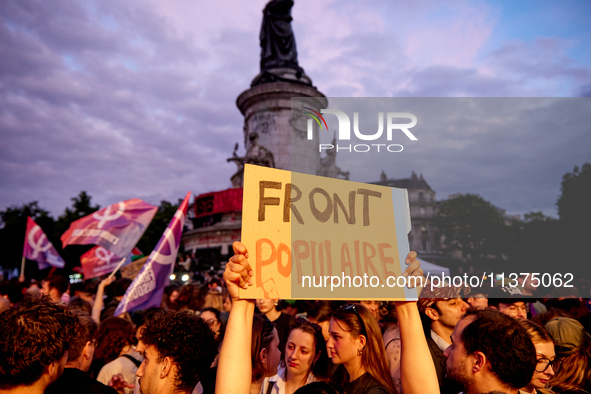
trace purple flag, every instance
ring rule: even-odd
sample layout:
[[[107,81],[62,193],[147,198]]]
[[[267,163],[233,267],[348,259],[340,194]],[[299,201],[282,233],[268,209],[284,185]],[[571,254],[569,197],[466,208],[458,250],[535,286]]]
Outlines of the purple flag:
[[[65,267],[65,263],[39,226],[29,217],[28,217],[24,244],[23,255],[26,259],[37,261],[40,270],[44,269],[50,266],[61,268]]]
[[[103,247],[118,256],[127,256],[132,250],[141,237],[157,211],[158,207],[146,203],[136,198],[114,204],[75,221],[71,224],[69,228],[61,237],[63,248],[70,244],[95,244]]]
[[[160,307],[164,288],[170,281],[170,276],[173,271],[179,247],[190,196],[190,191],[180,206],[163,234],[156,247],[152,252],[140,272],[129,287],[117,308],[114,315],[116,316],[129,311],[147,309],[154,307]]]

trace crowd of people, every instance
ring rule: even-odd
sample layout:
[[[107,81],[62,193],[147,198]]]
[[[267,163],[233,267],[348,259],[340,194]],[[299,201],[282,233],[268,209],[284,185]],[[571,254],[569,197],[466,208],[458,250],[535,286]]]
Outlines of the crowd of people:
[[[253,273],[244,244],[234,243],[234,255],[228,263],[222,279],[215,276],[206,277],[203,284],[170,285],[164,289],[162,307],[112,316],[131,281],[125,278],[69,284],[66,278],[54,274],[39,283],[0,282],[0,393],[206,393],[297,394],[316,393],[376,394],[453,393],[479,394],[490,393],[591,393],[591,338],[588,333],[591,319],[587,303],[589,286],[568,293],[556,288],[549,298],[542,297],[525,284],[522,289],[506,287],[473,289],[450,286],[425,287],[418,301],[381,302],[370,300],[330,301],[240,300],[238,289],[251,286]],[[423,273],[415,253],[410,252],[405,274],[419,276]]]

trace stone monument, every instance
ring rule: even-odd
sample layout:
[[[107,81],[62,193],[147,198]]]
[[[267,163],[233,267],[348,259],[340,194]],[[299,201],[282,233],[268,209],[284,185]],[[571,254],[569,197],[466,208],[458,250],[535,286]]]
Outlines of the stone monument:
[[[228,161],[234,161],[238,166],[238,171],[232,178],[233,185],[241,187],[241,166],[249,161],[248,152],[252,150],[254,145],[271,153],[275,168],[296,171],[314,175],[319,174],[321,164],[318,148],[318,130],[315,125],[314,140],[307,140],[307,117],[295,110],[292,116],[292,97],[307,97],[306,104],[317,110],[327,107],[327,98],[313,86],[311,80],[298,64],[295,38],[291,26],[293,0],[270,0],[265,7],[260,36],[261,53],[260,72],[253,80],[250,88],[239,95],[237,105],[244,117],[244,142],[247,153],[244,158],[237,157],[235,149],[234,156]],[[257,134],[256,142],[250,139],[253,132]],[[292,125],[295,131],[292,135]]]
[[[232,157],[227,159],[228,162],[233,161],[238,167],[238,171],[231,177],[232,185],[235,188],[243,187],[244,164],[252,164],[274,168],[275,168],[274,156],[271,151],[258,144],[258,132],[251,132],[249,136],[249,145],[245,157],[239,157],[236,153],[239,147],[238,143],[236,143]]]
[[[319,171],[318,175],[326,177],[336,178],[348,180],[350,175],[349,171],[344,171],[339,168],[336,164],[336,159],[337,153],[335,149],[327,150],[326,156],[321,158]],[[337,145],[336,136],[332,139],[332,145],[335,146]]]
[[[195,254],[200,266],[209,265],[218,267],[220,262],[227,261],[232,252],[231,242],[240,239],[242,194],[237,188],[243,187],[244,164],[254,164],[311,174],[345,178],[349,175],[336,167],[334,153],[321,158],[318,148],[319,141],[317,124],[312,124],[314,140],[307,140],[308,117],[303,113],[303,102],[299,101],[292,110],[292,97],[305,98],[305,106],[318,111],[327,107],[327,98],[313,86],[311,80],[298,64],[296,44],[291,25],[291,11],[293,0],[271,0],[265,7],[260,37],[261,51],[260,72],[253,80],[250,88],[239,95],[237,105],[244,116],[244,145],[246,152],[244,156],[238,156],[238,142],[231,157],[227,159],[237,165],[237,171],[231,178],[233,189],[202,194],[195,199],[193,229],[184,233],[182,239],[185,252]]]

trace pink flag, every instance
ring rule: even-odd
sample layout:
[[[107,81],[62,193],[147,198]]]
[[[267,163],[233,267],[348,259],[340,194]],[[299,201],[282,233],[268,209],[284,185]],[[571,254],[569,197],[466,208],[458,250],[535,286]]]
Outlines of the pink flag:
[[[127,290],[123,298],[119,304],[115,312],[115,316],[125,312],[141,309],[146,309],[160,306],[164,289],[169,283],[180,244],[181,237],[184,225],[190,196],[189,192],[175,214],[158,243],[139,273]]]
[[[23,256],[27,259],[37,261],[40,270],[52,266],[59,268],[64,268],[65,263],[39,226],[28,216],[24,245]]]
[[[73,222],[68,230],[60,237],[64,247],[70,244],[94,244],[99,245],[118,256],[125,256],[129,254],[139,240],[159,207],[148,204],[141,200],[136,198],[114,204]]]
[[[122,259],[122,257],[120,257],[100,246],[96,246],[83,254],[80,258],[82,268],[85,279],[91,278],[111,273],[115,269]],[[129,254],[126,258],[126,260],[123,266],[129,264],[132,260],[131,258],[132,254]]]

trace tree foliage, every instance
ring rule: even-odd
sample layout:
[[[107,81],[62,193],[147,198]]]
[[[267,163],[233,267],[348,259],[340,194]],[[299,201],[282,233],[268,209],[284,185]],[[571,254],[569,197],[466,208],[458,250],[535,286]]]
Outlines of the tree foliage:
[[[591,279],[591,269],[589,253],[589,245],[591,245],[591,164],[586,163],[580,168],[575,166],[573,172],[566,173],[562,178],[561,194],[557,202],[559,221],[557,235],[554,241],[564,253],[560,260],[566,262],[568,269],[581,276]]]
[[[60,235],[67,230],[72,222],[99,210],[101,206],[97,205],[93,206],[91,202],[92,198],[86,191],[81,191],[77,196],[71,198],[72,204],[71,208],[66,208],[64,213],[57,219],[57,227],[60,232]]]
[[[512,222],[509,256],[515,267],[519,267],[519,270],[523,272],[551,272],[556,270],[553,266],[561,252],[556,249],[556,237],[559,231],[558,220],[554,218],[546,216],[541,212],[531,212],[524,215],[524,220]]]
[[[39,207],[38,203],[36,200],[20,206],[13,206],[9,207],[4,211],[0,211],[0,229],[2,229],[16,225],[22,225],[24,221],[24,228],[26,228],[26,222],[29,215],[34,221],[50,219],[49,212]]]
[[[490,258],[500,258],[504,252],[504,241],[507,236],[503,216],[499,210],[490,203],[477,195],[467,194],[441,202],[435,222],[445,239],[444,244],[452,250],[461,251],[464,258],[473,261]]]
[[[161,201],[160,206],[152,221],[137,245],[140,250],[146,255],[150,254],[157,244],[174,215],[180,204],[180,202],[175,205],[167,201]]]
[[[591,164],[585,163],[580,169],[576,165],[572,173],[567,173],[563,176],[561,188],[561,194],[557,202],[558,213],[561,221],[569,226],[572,226],[574,230],[583,232],[589,235],[589,225],[591,222]]]
[[[491,204],[477,195],[465,195],[449,200],[441,202],[435,222],[445,239],[444,244],[451,250],[461,251],[464,257],[471,261],[492,257],[508,257],[512,270],[523,272],[556,273],[571,273],[577,278],[583,277],[591,280],[591,268],[588,247],[591,243],[591,164],[586,163],[563,175],[561,193],[556,203],[558,209],[559,219],[546,216],[541,212],[531,212],[525,215],[523,221],[514,221],[509,225],[505,225],[501,212]]]
[[[69,245],[63,249],[60,237],[70,226],[73,222],[79,219],[99,210],[101,206],[92,204],[92,197],[85,191],[81,191],[77,196],[71,198],[71,207],[67,207],[62,215],[60,215],[56,222],[56,229],[58,241],[58,245],[54,244],[62,257],[66,263],[65,271],[70,271],[75,267],[80,265],[80,256],[95,245]]]

